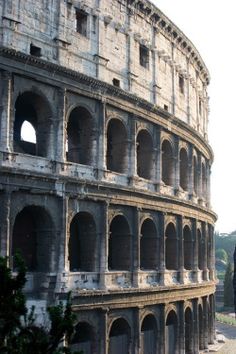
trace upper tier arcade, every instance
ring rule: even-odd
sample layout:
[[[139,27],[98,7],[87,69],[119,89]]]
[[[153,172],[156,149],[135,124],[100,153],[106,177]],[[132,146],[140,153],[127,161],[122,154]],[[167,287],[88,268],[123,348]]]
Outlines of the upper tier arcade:
[[[10,0],[0,2],[0,13],[2,24],[0,31],[0,45],[48,61],[98,79],[115,86],[118,90],[123,90],[139,97],[167,111],[172,115],[187,123],[207,141],[208,105],[207,86],[209,82],[209,73],[200,55],[189,39],[157,8],[150,1],[130,0],[88,0],[84,1],[76,0],[56,1],[53,6],[51,1],[38,1],[24,0],[24,2]]]

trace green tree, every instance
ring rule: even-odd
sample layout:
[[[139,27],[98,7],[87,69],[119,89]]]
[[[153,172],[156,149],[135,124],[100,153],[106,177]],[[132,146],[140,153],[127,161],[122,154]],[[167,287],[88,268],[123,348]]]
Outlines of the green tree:
[[[64,341],[70,341],[74,330],[75,315],[73,315],[69,296],[66,306],[63,306],[62,303],[56,306],[48,307],[48,312],[50,325],[47,327],[35,324],[34,311],[33,307],[28,313],[25,297],[22,290],[26,282],[26,269],[24,263],[18,255],[14,258],[17,270],[17,275],[13,276],[11,270],[7,265],[7,259],[0,257],[0,278],[1,282],[0,287],[0,354],[60,354],[64,353],[69,354],[71,353],[70,349],[63,346]]]
[[[221,260],[226,263],[228,262],[228,255],[226,251],[222,248],[218,248],[216,251],[215,255],[216,257],[217,258]]]
[[[224,306],[228,307],[232,307],[234,303],[234,299],[233,282],[233,268],[231,263],[229,262],[226,269],[224,281]]]

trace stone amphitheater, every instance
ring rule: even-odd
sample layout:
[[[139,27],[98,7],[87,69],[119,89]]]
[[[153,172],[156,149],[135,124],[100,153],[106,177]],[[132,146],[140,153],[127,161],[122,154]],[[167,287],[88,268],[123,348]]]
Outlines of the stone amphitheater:
[[[43,318],[46,306],[66,297],[67,291],[72,291],[73,309],[78,317],[75,336],[70,344],[73,349],[83,350],[85,354],[149,354],[198,353],[214,342],[215,330],[214,307],[215,278],[214,253],[214,224],[217,218],[210,206],[210,176],[213,154],[208,142],[207,128],[209,110],[207,88],[210,79],[208,70],[195,46],[173,22],[148,0],[1,0],[0,5],[0,149],[0,253],[8,258],[14,271],[13,255],[18,248],[23,255],[28,269],[25,291],[29,305],[36,305],[37,314]]]

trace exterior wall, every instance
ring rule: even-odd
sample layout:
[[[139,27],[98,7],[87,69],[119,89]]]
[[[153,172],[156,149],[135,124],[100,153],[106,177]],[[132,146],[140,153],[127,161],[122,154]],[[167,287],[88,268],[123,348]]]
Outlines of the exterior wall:
[[[2,206],[0,213],[0,252],[9,257],[12,268],[14,251],[19,245],[26,258],[29,271],[25,290],[29,302],[38,304],[37,312],[40,317],[40,307],[55,302],[56,298],[64,299],[67,292],[72,290],[74,311],[78,314],[78,331],[89,334],[79,344],[73,343],[89,353],[110,353],[122,343],[124,353],[144,354],[147,345],[152,345],[151,352],[164,354],[173,349],[177,353],[197,353],[214,340],[214,300],[215,282],[213,229],[216,218],[210,207],[210,170],[213,159],[212,151],[207,142],[207,80],[206,69],[194,47],[175,26],[160,13],[147,1],[146,12],[125,2],[89,1],[84,2],[58,1],[54,8],[50,1],[41,2],[35,10],[42,15],[42,28],[38,24],[39,18],[33,14],[25,19],[30,7],[29,0],[0,3],[4,33],[0,50],[0,199]],[[88,38],[74,31],[75,7],[88,13]],[[21,129],[25,120],[35,128],[36,143],[23,139]],[[149,49],[149,67],[140,66],[140,45]],[[31,42],[37,47],[41,47],[41,56],[28,54]],[[155,26],[151,26],[149,6],[154,14],[162,15]],[[176,337],[175,348],[168,349],[170,335]],[[120,87],[111,84],[113,78],[120,80]],[[145,38],[138,32],[145,27]],[[170,40],[169,31],[176,40]]]

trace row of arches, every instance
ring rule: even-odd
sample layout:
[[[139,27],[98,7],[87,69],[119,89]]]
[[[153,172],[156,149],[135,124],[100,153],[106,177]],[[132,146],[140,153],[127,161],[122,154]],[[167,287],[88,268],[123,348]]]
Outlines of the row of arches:
[[[133,234],[132,226],[124,214],[118,214],[110,219],[108,227],[108,235],[101,233],[98,229],[96,220],[91,212],[81,211],[74,215],[69,225],[68,252],[69,270],[72,272],[84,271],[85,272],[97,272],[100,268],[100,245],[103,238],[107,238],[108,251],[107,258],[108,270],[113,270],[132,271],[134,264],[134,259],[137,248],[139,251],[138,260],[140,269],[145,270],[156,270],[163,267],[161,261],[164,258],[165,267],[169,270],[177,270],[182,266],[187,270],[192,270],[197,268],[203,271],[205,263],[204,261],[206,254],[208,257],[208,267],[211,268],[212,235],[205,236],[201,229],[197,228],[194,234],[190,224],[184,225],[180,231],[174,221],[168,222],[162,230],[158,227],[157,221],[149,216],[140,221],[139,230],[137,235]],[[22,253],[29,271],[49,271],[50,266],[50,252],[54,238],[55,228],[53,221],[49,212],[42,207],[30,205],[23,208],[17,215],[14,222],[12,234],[12,255],[18,250]],[[164,249],[164,257],[161,255]],[[135,241],[139,244],[135,246]],[[183,264],[181,262],[183,256]]]
[[[152,354],[162,353],[169,354],[184,352],[186,354],[191,354],[208,348],[208,344],[213,344],[214,335],[213,295],[211,295],[205,309],[202,303],[198,304],[194,311],[191,306],[185,306],[182,318],[176,309],[171,309],[165,316],[164,322],[153,313],[149,313],[142,318],[138,323],[139,330],[138,341],[139,353]],[[119,317],[114,319],[108,327],[107,340],[108,345],[104,352],[111,354],[125,354],[136,352],[134,349],[135,346],[134,329],[128,320],[124,317]],[[91,324],[85,322],[81,322],[77,325],[75,335],[71,343],[71,348],[75,350],[83,350],[85,354],[97,353],[96,348],[96,331]]]
[[[207,162],[203,159],[199,160],[197,154],[191,154],[187,146],[178,147],[178,153],[176,153],[176,144],[172,139],[162,138],[159,146],[155,146],[154,139],[151,132],[146,128],[142,128],[137,131],[135,139],[135,149],[132,150],[135,156],[135,174],[142,178],[149,180],[156,180],[156,171],[160,170],[160,180],[166,185],[171,186],[176,188],[176,177],[180,187],[185,191],[190,191],[190,189],[197,195],[206,196],[208,187],[208,169]],[[45,157],[47,157],[50,149],[51,139],[51,130],[52,112],[48,102],[38,94],[31,92],[24,92],[17,97],[15,105],[14,136],[14,151]],[[92,165],[96,164],[97,156],[97,143],[98,137],[95,119],[89,110],[82,105],[76,107],[71,111],[67,120],[66,129],[65,148],[67,161],[87,165]],[[128,133],[128,129],[120,118],[111,118],[107,123],[104,131],[105,137],[105,166],[107,170],[123,174],[129,174],[130,145]],[[157,152],[160,149],[159,157]],[[160,164],[159,168],[156,166]]]

